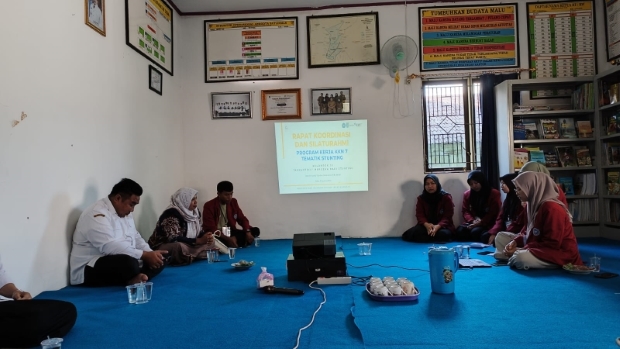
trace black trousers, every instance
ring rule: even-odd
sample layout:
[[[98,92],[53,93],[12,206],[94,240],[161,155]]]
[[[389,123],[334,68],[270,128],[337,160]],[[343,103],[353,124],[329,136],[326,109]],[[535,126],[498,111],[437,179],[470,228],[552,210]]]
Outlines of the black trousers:
[[[149,280],[156,276],[164,269],[165,265],[160,268],[155,269],[151,269],[145,264],[141,269],[137,259],[127,255],[120,254],[118,255],[107,255],[99,258],[95,263],[94,267],[86,266],[85,271],[84,281],[83,285],[88,286],[127,285],[130,279],[141,273],[146,274]]]
[[[476,227],[470,230],[466,226],[462,225],[457,228],[456,235],[458,241],[467,242],[479,242],[488,243],[488,235],[485,233],[488,233],[488,228],[484,227]],[[483,236],[486,236],[486,240],[483,240]]]
[[[244,247],[248,245],[248,243],[246,237],[246,231],[233,228],[231,228],[231,237],[233,236],[235,237],[237,241],[237,245],[240,247]],[[257,227],[252,227],[250,228],[250,232],[254,238],[260,236],[260,229]]]
[[[421,224],[418,224],[408,230],[402,234],[402,238],[404,241],[424,243],[429,242],[445,243],[450,241],[452,233],[449,229],[443,228],[436,232],[437,233],[433,236],[428,235],[427,229]]]
[[[71,303],[57,300],[35,299],[31,300],[9,301],[0,302],[0,347],[20,348],[40,346],[41,341],[47,338],[63,337],[71,330],[75,323],[77,318],[77,311],[75,306]]]

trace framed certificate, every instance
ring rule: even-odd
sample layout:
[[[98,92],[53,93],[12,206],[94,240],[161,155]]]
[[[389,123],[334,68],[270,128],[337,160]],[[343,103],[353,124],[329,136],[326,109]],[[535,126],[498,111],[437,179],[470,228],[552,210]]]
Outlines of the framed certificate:
[[[159,94],[160,95],[162,95],[163,83],[163,75],[161,72],[151,65],[149,65],[149,89]]]
[[[365,13],[319,16],[307,16],[308,63],[310,68],[342,66],[368,65],[380,64],[378,13]]]
[[[262,107],[262,116],[263,120],[301,119],[301,89],[289,89],[267,90],[261,91]]]

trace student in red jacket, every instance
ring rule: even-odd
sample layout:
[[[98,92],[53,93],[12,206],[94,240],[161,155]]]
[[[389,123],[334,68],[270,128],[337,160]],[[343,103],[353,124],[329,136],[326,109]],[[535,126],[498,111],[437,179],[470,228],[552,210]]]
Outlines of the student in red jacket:
[[[239,206],[237,200],[233,197],[233,184],[228,181],[223,181],[217,184],[217,197],[205,203],[203,209],[203,229],[206,234],[213,233],[215,237],[227,246],[236,248],[248,246],[254,242],[254,238],[260,236],[260,229],[256,227],[251,226],[248,219],[243,213]],[[229,237],[220,233],[223,227],[230,227],[231,232]],[[241,225],[241,229],[237,228]]]
[[[507,260],[509,265],[518,269],[543,268],[554,268],[570,263],[577,265],[582,265],[577,243],[572,224],[572,218],[565,205],[558,199],[559,195],[557,186],[549,176],[543,173],[533,172],[524,172],[513,181],[517,189],[516,194],[522,202],[527,202],[527,213],[528,223],[525,234],[516,235],[508,244],[497,236],[495,258]]]
[[[487,244],[494,244],[495,236],[501,231],[516,233],[520,232],[524,225],[524,211],[523,206],[519,198],[517,197],[514,184],[512,180],[516,178],[518,174],[516,173],[510,173],[500,177],[501,190],[507,195],[503,202],[501,210],[496,219],[495,224],[487,233],[482,236],[483,241],[488,238]]]
[[[454,206],[451,195],[443,190],[439,181],[435,175],[429,174],[424,177],[424,189],[422,194],[417,198],[416,211],[417,225],[411,228],[402,234],[402,239],[406,241],[415,242],[433,242],[444,243],[450,241],[455,230],[453,222]]]
[[[501,197],[499,191],[491,187],[485,175],[480,171],[471,171],[467,181],[471,189],[464,193],[462,208],[464,223],[457,228],[456,237],[458,241],[471,241],[487,243],[488,237],[483,241],[483,237],[493,226],[501,207]]]

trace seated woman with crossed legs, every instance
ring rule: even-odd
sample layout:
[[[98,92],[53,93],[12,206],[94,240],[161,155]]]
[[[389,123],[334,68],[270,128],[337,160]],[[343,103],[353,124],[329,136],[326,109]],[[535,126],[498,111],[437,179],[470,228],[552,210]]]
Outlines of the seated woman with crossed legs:
[[[509,266],[519,269],[542,268],[556,268],[568,263],[579,265],[583,264],[579,254],[578,247],[572,224],[572,218],[565,205],[558,198],[558,189],[551,177],[543,173],[533,172],[525,172],[513,179],[516,189],[516,193],[520,200],[527,203],[527,227],[524,235],[520,234],[502,233],[495,238],[496,250],[494,257],[499,260],[507,260]]]

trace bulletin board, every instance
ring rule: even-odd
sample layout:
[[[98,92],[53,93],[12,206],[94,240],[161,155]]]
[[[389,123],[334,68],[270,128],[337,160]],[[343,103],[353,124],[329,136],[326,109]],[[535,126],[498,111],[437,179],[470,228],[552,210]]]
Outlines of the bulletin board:
[[[169,74],[173,75],[173,10],[164,0],[147,0],[141,1],[125,0],[126,26],[126,44],[151,61]]]
[[[419,8],[420,17],[421,71],[438,70],[507,68],[519,66],[517,14],[517,4],[503,4],[494,6],[464,6]]]
[[[298,44],[298,17],[283,17],[282,18],[221,20],[204,20],[205,73],[205,83],[216,82],[254,80],[299,79]]]

